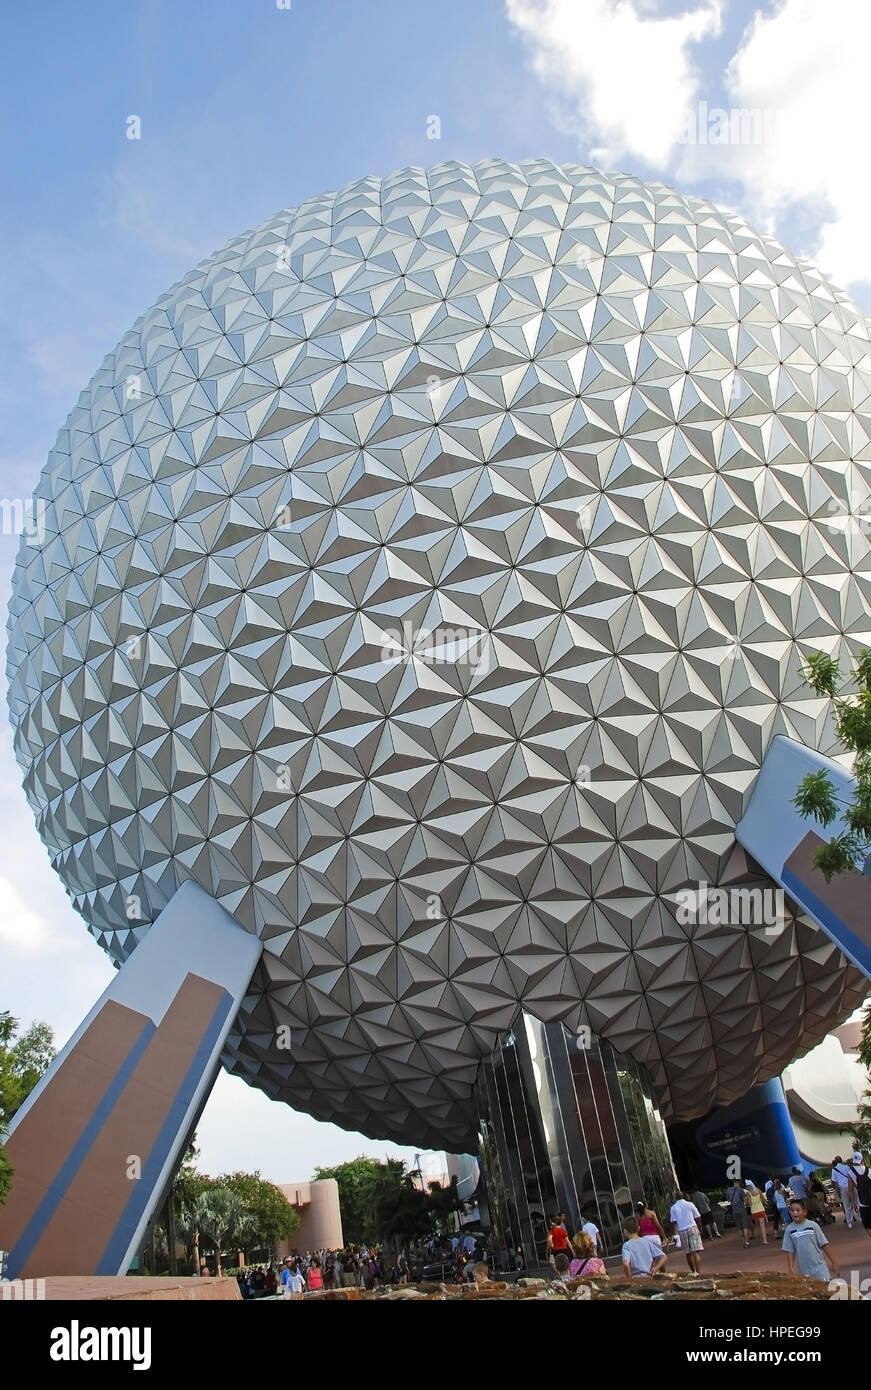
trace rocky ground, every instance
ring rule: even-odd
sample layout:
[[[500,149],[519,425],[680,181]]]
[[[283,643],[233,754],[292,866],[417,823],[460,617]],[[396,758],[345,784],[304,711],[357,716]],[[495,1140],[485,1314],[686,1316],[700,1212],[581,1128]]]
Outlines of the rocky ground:
[[[618,1301],[677,1300],[686,1301],[717,1300],[827,1301],[831,1296],[826,1283],[801,1276],[791,1277],[782,1273],[764,1271],[757,1273],[731,1273],[696,1278],[680,1274],[664,1273],[645,1280],[629,1281],[622,1277],[608,1279],[603,1277],[574,1280],[565,1283],[530,1277],[511,1283],[491,1281],[476,1285],[420,1284],[371,1292],[355,1288],[330,1291],[308,1297],[340,1301],[371,1300],[385,1301],[428,1300],[547,1300]]]

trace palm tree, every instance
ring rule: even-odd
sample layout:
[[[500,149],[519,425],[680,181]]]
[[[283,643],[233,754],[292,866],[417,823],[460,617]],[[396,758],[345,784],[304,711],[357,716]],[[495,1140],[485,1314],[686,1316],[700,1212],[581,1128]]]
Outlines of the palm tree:
[[[452,1175],[448,1185],[444,1186],[438,1181],[428,1182],[428,1206],[433,1223],[440,1234],[451,1234],[454,1229],[453,1217],[462,1211],[463,1204],[458,1192],[458,1176]]]
[[[191,1252],[194,1270],[198,1275],[200,1270],[200,1236],[204,1229],[208,1214],[207,1192],[199,1192],[189,1198],[184,1198],[179,1202],[178,1223],[179,1230],[187,1249]]]
[[[221,1258],[223,1249],[235,1245],[240,1248],[254,1232],[254,1221],[237,1196],[226,1188],[216,1186],[205,1191],[198,1200],[197,1211],[200,1233],[213,1242],[216,1262],[216,1275],[220,1276],[222,1272]]]

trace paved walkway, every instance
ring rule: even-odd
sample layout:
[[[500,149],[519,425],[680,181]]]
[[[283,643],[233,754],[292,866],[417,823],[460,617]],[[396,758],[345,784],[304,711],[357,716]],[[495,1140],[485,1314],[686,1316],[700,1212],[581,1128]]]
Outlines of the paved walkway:
[[[786,1256],[782,1250],[782,1236],[775,1238],[769,1225],[767,1248],[756,1238],[745,1251],[738,1231],[730,1227],[720,1239],[706,1239],[702,1260],[702,1274],[768,1271],[786,1272]],[[851,1271],[857,1270],[859,1280],[871,1279],[871,1236],[858,1224],[849,1231],[840,1216],[834,1224],[821,1227],[832,1248],[831,1252],[844,1278],[849,1280]],[[679,1249],[669,1253],[667,1269],[675,1273],[686,1269],[686,1258]],[[620,1267],[620,1257],[611,1257],[604,1262],[612,1276]]]

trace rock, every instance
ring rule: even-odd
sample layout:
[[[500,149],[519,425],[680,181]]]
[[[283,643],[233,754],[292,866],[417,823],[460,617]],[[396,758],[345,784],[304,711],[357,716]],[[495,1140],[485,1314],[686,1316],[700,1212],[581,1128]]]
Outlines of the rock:
[[[749,1294],[758,1292],[760,1288],[760,1280],[752,1280],[742,1277],[727,1282],[725,1278],[720,1280],[714,1294],[721,1298],[746,1298]]]
[[[437,1301],[702,1301],[706,1299],[760,1301],[806,1301],[829,1300],[830,1292],[825,1282],[778,1272],[739,1271],[702,1278],[689,1277],[685,1274],[663,1273],[644,1280],[626,1280],[621,1271],[615,1279],[594,1275],[565,1283],[527,1275],[515,1283],[491,1279],[480,1284],[453,1285],[432,1283],[384,1288],[375,1291],[350,1288],[309,1295],[305,1301],[418,1301],[422,1299]]]

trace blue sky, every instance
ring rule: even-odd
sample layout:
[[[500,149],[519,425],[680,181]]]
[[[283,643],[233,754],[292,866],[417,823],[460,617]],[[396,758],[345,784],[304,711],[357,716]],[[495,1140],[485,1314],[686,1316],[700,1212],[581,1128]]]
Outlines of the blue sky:
[[[863,110],[871,15],[867,0],[721,0],[402,0],[293,0],[289,11],[270,0],[91,0],[77,6],[46,0],[38,6],[7,7],[0,26],[6,62],[0,101],[0,490],[5,497],[28,497],[62,420],[106,352],[146,307],[199,259],[276,210],[370,173],[452,159],[547,157],[637,172],[725,202],[812,259],[871,310],[871,265]],[[70,907],[32,826],[6,733],[0,751],[0,1004],[27,1020],[43,1016],[65,1039],[111,976],[110,967]],[[255,1165],[277,1180],[305,1179],[315,1163],[394,1150],[295,1115],[231,1079],[222,1077],[200,1127],[204,1163],[213,1170]],[[701,102],[726,109],[770,109],[778,118],[777,144],[714,144],[679,134],[681,111],[703,125]],[[7,593],[17,540],[0,535],[0,592]],[[141,119],[141,140],[126,138],[131,115]],[[431,115],[441,120],[440,139],[426,138]]]

